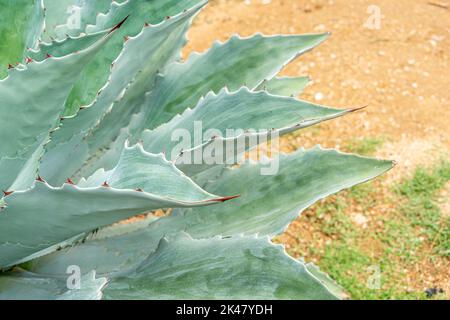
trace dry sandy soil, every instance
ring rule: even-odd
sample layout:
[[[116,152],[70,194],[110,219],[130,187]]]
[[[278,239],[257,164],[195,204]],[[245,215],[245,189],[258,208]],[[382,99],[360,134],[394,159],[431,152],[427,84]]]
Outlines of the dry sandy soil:
[[[189,35],[190,43],[185,53],[206,50],[214,40],[225,40],[234,33],[246,36],[259,32],[266,34],[292,34],[330,31],[333,35],[326,43],[290,64],[281,74],[290,76],[309,75],[313,81],[301,98],[332,106],[343,107],[370,106],[364,111],[321,125],[319,132],[311,131],[282,140],[282,149],[289,151],[318,144],[328,147],[342,147],[351,140],[372,137],[382,138],[385,142],[376,152],[376,156],[397,160],[398,165],[383,181],[393,183],[411,175],[418,165],[432,166],[440,157],[448,157],[450,150],[450,18],[449,1],[405,0],[210,0],[210,5],[197,19]],[[450,270],[448,260],[439,260],[436,264],[426,262],[409,270],[406,278],[414,289],[421,290],[429,286],[438,285],[450,291]],[[370,17],[368,8],[375,4],[381,11],[380,29],[367,28],[366,23]],[[307,235],[308,231],[301,217],[291,229],[290,233]],[[441,210],[448,215],[448,184],[441,194]],[[365,214],[381,215],[388,211],[381,203]],[[381,202],[387,191],[383,182],[378,188]],[[292,239],[287,235],[281,239],[289,246]]]

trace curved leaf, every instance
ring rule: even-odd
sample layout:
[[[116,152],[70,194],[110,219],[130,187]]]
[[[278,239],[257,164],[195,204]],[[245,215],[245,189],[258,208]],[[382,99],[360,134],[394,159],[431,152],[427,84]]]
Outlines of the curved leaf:
[[[4,274],[0,274],[0,300],[100,300],[102,297],[102,290],[105,286],[107,282],[106,278],[102,278],[96,279],[95,272],[91,272],[81,277],[79,289],[67,289],[65,281],[53,278],[46,278],[20,271],[15,271]]]
[[[67,118],[60,129],[52,134],[52,142],[48,147],[48,151],[42,162],[42,172],[53,184],[58,185],[68,177],[73,175],[90,158],[101,152],[101,148],[109,147],[109,145],[119,133],[121,128],[116,126],[117,122],[127,124],[126,120],[130,121],[133,106],[129,100],[143,98],[146,91],[151,89],[158,70],[163,67],[169,61],[175,59],[184,40],[184,35],[192,17],[202,8],[204,4],[199,5],[157,25],[145,27],[139,35],[128,40],[123,51],[112,67],[109,81],[92,104],[79,112],[76,116]],[[114,121],[103,124],[103,119],[114,112]],[[105,128],[97,134],[93,130],[101,127]],[[60,149],[68,150],[65,154],[61,154]],[[124,116],[128,113],[129,117]]]
[[[189,165],[194,163],[195,153],[200,150],[203,157],[200,163],[195,162],[195,166],[200,166],[203,170],[203,165],[217,160],[220,164],[228,164],[237,162],[237,156],[259,144],[257,139],[247,139],[241,145],[241,149],[235,147],[235,143],[225,143],[224,140],[237,140],[246,134],[250,136],[266,136],[273,130],[277,129],[283,134],[309,126],[317,123],[344,115],[352,111],[328,108],[292,98],[271,95],[265,92],[251,92],[245,87],[234,93],[223,90],[217,95],[209,94],[193,109],[187,109],[182,115],[174,117],[171,121],[151,131],[147,130],[143,132],[142,137],[144,147],[147,151],[155,153],[164,151],[170,159],[176,161],[181,151],[183,158],[177,161],[177,165],[186,164],[181,169],[191,173],[194,169]],[[183,142],[178,141],[177,130],[181,130]],[[206,147],[210,147],[212,151],[209,155],[205,151]],[[210,130],[214,130],[209,136],[204,137]]]
[[[208,173],[204,183],[208,189],[239,193],[242,197],[216,207],[198,208],[190,210],[175,209],[174,215],[158,219],[132,223],[125,230],[123,226],[115,226],[100,232],[84,243],[47,256],[34,261],[31,268],[33,272],[48,274],[63,274],[69,265],[76,264],[82,266],[83,270],[96,269],[100,274],[115,277],[132,270],[156,249],[160,239],[165,236],[171,237],[185,230],[195,238],[208,238],[220,235],[233,236],[244,234],[249,235],[256,234],[273,236],[283,231],[305,208],[324,197],[372,178],[391,168],[391,162],[346,155],[333,151],[317,149],[299,152],[280,158],[280,172],[275,176],[261,176],[260,171],[264,164],[249,164],[238,168],[221,170],[216,176]],[[145,246],[135,246],[136,242],[145,243]],[[343,297],[338,290],[334,290],[337,296]],[[326,283],[329,288],[333,289],[332,283]]]
[[[45,22],[46,26],[45,30],[41,36],[41,41],[50,41],[54,39],[58,40],[62,40],[68,36],[78,36],[85,31],[87,25],[95,23],[97,15],[106,13],[110,8],[111,4],[111,0],[44,0],[45,11]],[[116,23],[113,23],[104,29],[110,28]]]
[[[300,95],[311,80],[307,77],[276,77],[270,80],[265,80],[256,90],[256,91],[260,90],[264,90],[270,93],[275,95],[296,97]]]
[[[327,38],[328,34],[286,36],[265,36],[258,34],[249,38],[242,38],[238,36],[233,36],[224,44],[216,42],[210,50],[203,54],[193,53],[185,63],[175,63],[169,66],[163,76],[159,78],[158,83],[149,100],[149,110],[146,116],[145,128],[152,129],[168,121],[176,115],[181,113],[188,108],[193,108],[201,97],[211,91],[217,92],[226,86],[231,91],[235,91],[244,85],[252,89],[258,87],[265,78],[270,79],[277,74],[284,66],[297,57],[318,45]]]
[[[150,216],[145,219],[140,219],[136,221],[124,224],[117,224],[100,230],[96,233],[88,236],[85,241],[41,257],[27,263],[27,269],[38,274],[43,274],[55,276],[61,276],[65,275],[67,268],[72,265],[78,265],[82,271],[91,270],[95,270],[100,275],[110,277],[115,277],[126,274],[135,269],[141,263],[152,253],[156,250],[157,246],[165,231],[159,232],[150,232],[148,225],[158,219],[153,216]]]
[[[76,81],[80,73],[80,66],[84,65],[90,61],[100,49],[109,39],[113,33],[111,33],[83,51],[60,58],[51,58],[41,62],[34,62],[11,70],[8,77],[0,81],[0,132],[3,142],[0,146],[0,171],[4,175],[0,182],[0,189],[7,190],[12,186],[16,189],[20,189],[29,185],[29,181],[16,180],[22,169],[28,166],[27,162],[43,144],[47,142],[49,133],[58,123],[64,108],[64,104],[71,87]],[[8,162],[4,166],[2,162]],[[11,165],[15,167],[11,171]],[[34,179],[34,175],[28,178]]]
[[[280,245],[274,245],[264,238],[235,238],[225,239],[217,238],[205,240],[194,240],[185,235],[172,240],[163,239],[155,253],[149,256],[135,272],[125,277],[112,280],[104,291],[105,299],[247,299],[251,297],[255,299],[337,299],[313,274],[308,271],[304,264],[288,257]]]
[[[87,67],[83,71],[82,76],[73,89],[66,104],[68,115],[73,114],[82,106],[90,104],[94,99],[99,90],[106,84],[110,73],[110,66],[117,58],[121,52],[123,47],[124,38],[130,37],[134,37],[139,34],[146,23],[151,24],[159,24],[168,16],[173,16],[179,14],[184,10],[199,5],[204,5],[206,0],[154,0],[150,1],[146,0],[131,0],[120,3],[113,1],[110,9],[106,15],[100,14],[97,19],[94,26],[87,28],[86,32],[89,34],[105,30],[118,23],[128,16],[130,17],[117,34],[111,41]],[[174,52],[171,54],[178,54],[180,53]]]
[[[30,49],[28,52],[28,56],[34,60],[38,61],[42,61],[48,58],[48,56],[61,57],[84,49],[90,46],[99,40],[111,30],[105,30],[93,34],[78,36],[80,37],[70,37],[60,41],[55,40],[51,42],[47,43],[40,43],[37,49]]]
[[[156,155],[145,152],[140,144],[134,146],[125,148],[117,165],[114,169],[109,171],[99,170],[86,180],[82,179],[77,185],[81,188],[88,188],[101,186],[106,181],[110,187],[121,189],[132,189],[139,188],[146,192],[170,199],[175,199],[188,202],[213,200],[216,196],[207,193],[199,187],[189,178],[176,168],[172,162],[167,161],[162,154]]]
[[[181,210],[186,226],[183,230],[195,237],[209,237],[217,235],[256,234],[274,236],[283,232],[292,221],[304,210],[319,200],[342,190],[375,178],[393,167],[393,162],[367,158],[340,153],[334,150],[324,150],[320,148],[315,148],[308,151],[301,150],[289,155],[282,155],[279,160],[274,160],[265,164],[245,164],[240,167],[225,169],[219,177],[214,179],[200,177],[206,190],[215,193],[223,193],[232,192],[242,197],[220,206],[202,209]],[[270,166],[276,170],[278,165],[278,171],[273,175],[262,175],[261,170]]]
[[[41,0],[32,1],[28,0],[3,0],[0,4],[0,40],[0,79],[7,76],[7,70],[8,64],[14,65],[18,62],[24,61],[24,52],[28,47],[32,47],[36,44],[38,34],[43,30],[43,9]]]
[[[143,213],[162,208],[208,205],[225,201],[229,198],[220,198],[202,190],[160,155],[147,154],[138,146],[124,150],[121,160],[116,168],[109,172],[98,171],[94,176],[81,183],[83,187],[67,184],[55,189],[43,181],[37,181],[31,189],[7,195],[2,201],[3,209],[0,213],[0,267],[3,268],[21,263],[58,249],[60,243],[96,229]],[[107,184],[100,183],[107,178]]]

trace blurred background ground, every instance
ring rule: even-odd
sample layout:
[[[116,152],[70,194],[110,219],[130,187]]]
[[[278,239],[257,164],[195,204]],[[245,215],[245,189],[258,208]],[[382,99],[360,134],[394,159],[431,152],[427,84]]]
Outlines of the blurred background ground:
[[[332,32],[332,37],[324,44],[290,64],[281,74],[290,76],[309,75],[313,81],[301,98],[336,107],[353,107],[369,105],[367,110],[292,135],[282,140],[282,149],[287,152],[317,144],[346,151],[396,160],[399,165],[386,176],[331,197],[303,213],[277,241],[285,244],[289,253],[296,257],[315,262],[346,288],[352,299],[402,299],[419,298],[450,299],[450,105],[450,1],[401,0],[210,0],[209,6],[197,19],[189,35],[190,43],[185,53],[206,50],[215,39],[223,41],[236,32],[245,37],[260,31],[265,34],[284,34]],[[382,11],[380,29],[367,28],[367,22],[373,12],[374,5]]]

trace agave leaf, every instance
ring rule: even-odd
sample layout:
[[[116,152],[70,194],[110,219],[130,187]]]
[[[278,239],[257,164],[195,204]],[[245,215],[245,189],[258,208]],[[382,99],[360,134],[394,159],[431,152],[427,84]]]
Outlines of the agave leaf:
[[[84,106],[92,102],[96,96],[97,92],[104,86],[108,79],[110,72],[110,66],[113,61],[117,59],[122,50],[123,46],[124,38],[130,37],[134,37],[140,33],[145,23],[154,24],[158,24],[168,16],[173,16],[178,14],[184,10],[199,5],[204,5],[207,0],[154,0],[150,1],[146,0],[131,0],[120,3],[112,2],[111,7],[106,15],[100,14],[97,19],[95,26],[88,27],[86,31],[89,34],[104,30],[118,23],[128,16],[130,17],[118,33],[97,57],[83,70],[82,77],[75,86],[72,91],[67,102],[67,115],[75,113],[80,106]],[[180,54],[175,52],[170,54]]]
[[[257,299],[337,299],[334,295],[317,279],[308,271],[304,264],[289,257],[280,245],[273,245],[267,238],[249,238],[241,237],[226,239],[217,238],[204,240],[195,240],[186,235],[181,235],[175,239],[171,240],[163,239],[155,253],[149,256],[135,272],[125,277],[112,280],[104,291],[105,299],[246,299],[250,297]]]
[[[107,278],[96,278],[96,271],[91,271],[90,273],[83,275],[80,279],[80,288],[68,290],[61,294],[56,300],[101,300],[103,296],[102,290],[104,289],[107,284]]]
[[[36,151],[47,142],[48,134],[59,122],[64,109],[64,104],[71,87],[75,82],[80,73],[80,66],[84,65],[89,62],[114,33],[110,32],[109,34],[85,50],[60,58],[51,58],[41,62],[34,62],[11,70],[8,77],[0,81],[0,118],[2,122],[0,129],[0,135],[4,141],[0,146],[0,171],[3,175],[0,184],[0,189],[7,190],[11,187],[21,189],[28,186],[30,181],[34,176],[21,177],[21,170],[37,165],[28,162],[30,158],[36,158]]]
[[[232,92],[244,85],[252,89],[257,88],[265,78],[271,79],[288,63],[301,54],[310,50],[325,40],[329,34],[290,36],[263,36],[259,34],[249,38],[232,37],[224,44],[216,42],[210,50],[202,54],[193,53],[185,63],[175,63],[168,67],[163,76],[158,79],[158,83],[149,100],[149,109],[144,127],[150,129],[154,128],[168,121],[176,115],[188,108],[193,108],[200,98],[210,91],[218,92],[226,86]]]
[[[28,15],[25,21],[28,21],[28,30],[26,36],[25,46],[24,50],[35,49],[38,45],[39,41],[39,37],[45,27],[45,11],[43,3],[43,0],[35,0],[32,14]]]
[[[340,110],[328,108],[297,100],[270,96],[266,93],[251,94],[247,88],[241,88],[240,92],[230,93],[224,89],[217,97],[212,93],[193,110],[189,109],[182,114],[177,116],[167,123],[154,130],[143,130],[142,139],[147,149],[156,152],[165,152],[169,154],[169,158],[172,159],[172,150],[176,143],[170,138],[176,129],[187,129],[192,138],[194,127],[194,121],[202,121],[204,130],[222,128],[216,137],[203,143],[203,140],[197,141],[188,141],[190,145],[201,144],[191,149],[183,150],[183,157],[176,159],[179,154],[174,154],[177,165],[189,175],[194,175],[202,171],[211,169],[211,165],[204,164],[190,165],[185,165],[182,160],[187,159],[192,159],[199,150],[202,154],[205,149],[215,150],[214,159],[222,158],[224,163],[235,162],[245,152],[275,134],[281,135],[347,114],[359,109]],[[143,114],[139,113],[132,116],[133,119],[128,127],[122,128],[117,138],[109,147],[103,146],[105,153],[88,161],[80,171],[78,175],[88,175],[99,166],[106,167],[112,167],[116,162],[124,141],[139,132]],[[131,108],[122,111],[118,108],[106,116],[106,125],[101,126],[93,135],[93,145],[97,145],[96,150],[101,150],[101,137],[107,141],[122,124],[120,117],[128,118]],[[226,129],[240,129],[247,130],[245,134],[223,138],[219,135],[224,133]],[[136,99],[131,94],[132,99],[124,99],[120,101],[127,106],[138,106],[142,100]],[[257,128],[259,126],[266,128],[281,127],[268,134],[267,130],[259,133],[246,129]],[[232,148],[228,147],[240,139],[245,140],[247,144]],[[242,116],[242,107],[245,103],[246,116]],[[278,109],[279,114],[274,114],[271,108]],[[260,105],[264,106],[265,112],[261,113]],[[213,160],[205,156],[205,162]],[[219,150],[225,151],[225,154],[219,154]],[[228,103],[231,108],[226,108]],[[254,115],[249,114],[254,110]],[[292,123],[297,118],[298,122]],[[221,117],[215,117],[220,113]],[[110,129],[115,126],[115,130]]]
[[[98,16],[95,24],[87,26],[86,31],[88,33],[96,32],[115,24],[125,16],[132,13],[137,21],[143,21],[152,24],[159,24],[164,19],[180,13],[184,10],[194,7],[202,3],[203,5],[208,2],[204,0],[167,0],[163,1],[159,0],[148,1],[144,0],[126,0],[128,1],[116,2],[112,2],[110,9],[107,14]]]
[[[226,137],[220,136],[213,137],[209,140],[190,149],[183,150],[178,157],[174,160],[177,167],[183,171],[184,173],[198,181],[202,181],[197,176],[205,172],[204,177],[209,175],[223,167],[230,166],[242,163],[246,152],[261,144],[265,144],[262,149],[257,151],[260,158],[267,158],[269,151],[274,152],[278,152],[277,140],[279,137],[298,130],[360,110],[362,108],[344,109],[346,110],[333,109],[308,103],[304,101],[297,101],[308,107],[302,109],[302,113],[309,115],[295,123],[281,127],[258,131],[253,129],[242,132],[237,131]],[[269,150],[264,150],[270,140],[273,145]],[[315,112],[317,116],[312,116]]]
[[[109,10],[111,10],[112,2],[108,0],[98,0],[94,1],[72,0],[73,4],[67,8],[66,13],[70,13],[64,24],[55,26],[52,31],[52,35],[57,39],[62,39],[67,36],[72,37],[76,37],[85,31],[99,19],[107,15]],[[107,29],[115,24],[113,23],[106,27]],[[114,1],[117,3],[123,2],[124,0]],[[69,17],[70,15],[74,17],[71,20]],[[76,17],[78,21],[73,20]],[[117,23],[121,20],[119,19]]]
[[[0,275],[0,300],[100,300],[102,297],[102,290],[105,286],[107,282],[107,278],[96,278],[96,273],[93,271],[81,277],[79,289],[67,289],[65,281],[61,279],[49,278],[42,277],[21,271],[15,271]]]
[[[4,158],[0,160],[0,168],[2,169],[0,172],[0,180],[6,183],[9,181],[14,181],[9,188],[5,188],[2,190],[20,190],[29,187],[33,182],[36,176],[38,169],[39,161],[44,151],[44,145],[39,141],[37,141],[34,146],[29,149],[35,152],[26,153],[13,158]],[[16,176],[13,174],[19,174]]]
[[[145,152],[138,146],[125,148],[121,160],[116,168],[109,172],[99,171],[92,177],[82,181],[81,186],[65,184],[60,188],[54,188],[42,181],[37,181],[30,190],[15,192],[4,197],[0,206],[5,208],[0,212],[0,267],[3,268],[21,263],[56,250],[61,242],[71,239],[83,234],[139,214],[162,208],[208,205],[228,200],[205,192],[187,177],[182,174],[172,163],[166,161],[162,155],[152,155]],[[107,183],[100,183],[107,180]]]
[[[140,144],[132,147],[126,146],[116,167],[109,171],[99,170],[87,179],[83,179],[77,184],[81,188],[88,188],[101,186],[106,180],[111,187],[121,189],[129,189],[140,188],[144,191],[170,199],[187,202],[202,201],[209,201],[218,197],[207,193],[199,187],[190,179],[177,169],[173,163],[166,160],[163,154],[156,155],[145,152]]]
[[[51,40],[56,37],[54,31],[55,27],[59,25],[68,23],[68,19],[74,14],[73,10],[75,5],[79,4],[78,0],[60,0],[56,1],[52,0],[43,0],[43,4],[45,9],[45,28],[40,36],[40,40],[47,42]],[[56,39],[61,41],[62,39]]]
[[[89,0],[44,0],[45,12],[45,22],[46,26],[45,30],[41,36],[41,40],[47,42],[55,39],[60,41],[69,36],[79,36],[81,32],[85,31],[87,24],[94,24],[97,18],[97,15],[106,13],[111,7],[111,0],[97,0],[93,1]],[[111,24],[106,29],[111,27],[115,24]]]
[[[78,170],[74,176],[75,180],[79,177],[91,175],[91,173],[99,168],[111,168],[115,165],[123,147],[125,141],[133,139],[139,131],[142,121],[143,115],[140,111],[147,96],[147,88],[153,87],[153,84],[145,81],[138,81],[133,83],[127,89],[122,99],[114,103],[111,111],[106,114],[102,120],[88,135],[84,140],[86,145],[88,145],[88,149],[89,158],[79,159],[85,162],[78,161]]]
[[[71,162],[74,168],[64,168],[65,171],[70,172],[74,172],[73,179],[77,180],[82,177],[91,175],[100,168],[104,168],[108,170],[116,165],[126,143],[128,143],[129,139],[132,135],[128,127],[120,130],[116,139],[111,143],[108,146],[97,149],[95,142],[95,136],[88,136],[85,141],[89,142],[83,145],[87,146],[86,149],[86,154],[79,157],[83,160],[88,159],[80,168],[81,161]],[[130,125],[131,127],[134,120],[136,116],[135,114],[132,118]],[[88,152],[95,152],[95,150],[98,151],[91,156]],[[93,143],[90,146],[89,143]]]
[[[222,163],[228,163],[229,158],[242,153],[258,144],[257,140],[249,142],[240,149],[233,144],[227,148],[226,142],[222,145],[223,137],[229,140],[239,137],[251,129],[253,133],[247,133],[256,137],[262,130],[264,135],[273,128],[280,129],[282,134],[347,114],[350,110],[343,110],[328,108],[291,98],[271,95],[265,92],[252,92],[245,87],[233,93],[223,90],[217,95],[213,93],[208,95],[193,109],[188,109],[181,115],[174,118],[169,122],[151,131],[147,130],[143,133],[142,138],[145,150],[154,153],[165,151],[168,155],[168,159],[177,160],[180,152],[179,147],[183,147],[183,158],[193,164],[195,151],[185,150],[193,147],[210,145],[209,140],[212,138],[217,146],[214,153],[209,154],[202,152],[203,162],[199,164],[207,163],[214,158]],[[179,130],[189,133],[190,139],[181,143],[178,141],[179,137],[172,137]],[[199,134],[206,134],[210,129],[214,129],[210,136],[204,137],[195,137]],[[228,130],[237,130],[228,137]],[[199,133],[198,125],[202,126]],[[188,166],[189,173],[193,170]],[[177,164],[182,164],[180,159]]]
[[[161,237],[176,235],[185,230],[195,238],[208,238],[220,235],[230,236],[255,234],[273,236],[280,233],[298,216],[300,212],[320,199],[339,191],[375,177],[392,167],[392,162],[365,158],[317,148],[309,151],[300,151],[280,158],[280,172],[274,176],[261,176],[260,171],[266,164],[249,164],[236,168],[223,170],[216,177],[209,173],[205,179],[206,188],[240,194],[240,198],[215,207],[188,209],[176,209],[173,216],[131,224],[125,231],[120,225],[105,229],[103,237],[102,232],[83,243],[67,249],[41,258],[33,262],[31,268],[33,272],[47,274],[63,274],[69,265],[80,265],[83,270],[97,270],[99,274],[116,277],[122,275],[121,271],[130,272],[150,254],[156,250]],[[138,241],[146,246],[135,246]],[[342,296],[335,287],[336,296]],[[333,289],[331,282],[326,285]]]
[[[15,65],[16,62],[22,62],[26,48],[33,47],[36,43],[38,34],[42,31],[43,25],[43,9],[41,0],[34,1],[26,0],[5,0],[0,2],[0,39],[3,39],[0,43],[0,79],[6,77],[8,64]]]
[[[58,40],[54,40],[48,43],[40,43],[37,49],[30,49],[27,54],[31,58],[36,61],[42,61],[48,58],[48,56],[61,57],[84,49],[90,46],[99,40],[107,34],[110,30],[104,30],[99,32],[87,35],[83,35],[76,37],[69,37],[59,41]]]
[[[195,237],[210,237],[216,235],[254,234],[274,236],[282,233],[293,220],[304,210],[319,200],[345,189],[370,180],[393,168],[393,162],[367,158],[340,153],[334,150],[325,150],[318,147],[307,151],[301,150],[289,155],[281,155],[279,162],[279,171],[273,175],[261,175],[261,169],[276,165],[276,161],[264,164],[245,164],[238,168],[228,168],[215,180],[209,180],[204,177],[199,177],[200,181],[204,183],[204,189],[214,193],[224,193],[231,192],[242,196],[217,208],[212,207],[205,210],[200,208],[193,210],[180,210],[187,225],[184,230]]]
[[[124,224],[117,224],[100,230],[96,233],[90,235],[81,242],[74,245],[41,257],[27,263],[27,269],[38,274],[43,274],[55,276],[64,276],[68,267],[72,265],[77,265],[82,270],[95,270],[101,276],[116,277],[126,274],[135,269],[141,263],[152,253],[156,250],[158,244],[165,232],[173,232],[173,230],[158,230],[158,232],[153,232],[148,228],[149,224],[159,219],[151,215],[146,218]],[[146,245],[136,245],[140,243]]]
[[[176,58],[178,51],[184,42],[184,36],[191,19],[205,5],[203,3],[199,5],[157,25],[144,28],[140,34],[128,40],[122,53],[114,64],[109,81],[92,104],[85,109],[81,110],[77,115],[66,119],[62,127],[52,135],[52,144],[48,146],[49,151],[45,156],[42,163],[42,173],[55,185],[62,183],[68,176],[72,176],[83,164],[87,160],[96,154],[103,147],[107,147],[119,134],[121,127],[115,125],[125,120],[130,121],[132,111],[135,104],[131,103],[133,99],[143,99],[146,91],[151,89],[158,70],[168,62]],[[102,120],[110,113],[114,113],[114,117],[103,126]],[[91,133],[92,129],[104,127],[99,134]],[[59,151],[63,148],[68,151],[63,154]],[[91,138],[85,137],[92,134]],[[128,117],[124,116],[128,113]]]
[[[270,80],[266,80],[255,90],[257,91],[261,90],[265,90],[272,94],[276,95],[285,96],[291,96],[296,97],[300,95],[311,80],[307,77],[276,77]]]

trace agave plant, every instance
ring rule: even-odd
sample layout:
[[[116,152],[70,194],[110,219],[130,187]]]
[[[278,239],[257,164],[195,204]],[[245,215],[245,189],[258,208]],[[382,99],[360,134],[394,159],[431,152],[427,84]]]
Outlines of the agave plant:
[[[374,178],[392,167],[393,162],[360,157],[318,147],[280,156],[277,175],[261,175],[262,162],[254,161],[236,164],[238,158],[258,145],[258,133],[246,129],[255,128],[282,135],[350,113],[356,109],[343,110],[316,105],[296,98],[308,82],[308,78],[281,78],[276,76],[286,64],[324,41],[329,34],[232,37],[224,43],[216,42],[205,54],[194,53],[183,62],[180,53],[186,42],[186,33],[194,17],[207,3],[203,0],[128,0],[117,2],[109,0],[2,0],[0,4],[0,60],[5,67],[0,85],[0,189],[5,191],[0,203],[0,299],[195,299],[200,298],[247,299],[338,299],[343,297],[343,290],[315,266],[287,255],[282,246],[273,244],[270,239],[283,232],[302,210],[328,195]],[[178,128],[192,134],[198,120],[205,130],[243,129],[244,133],[233,136],[216,136],[193,142],[193,146],[176,156],[171,151],[177,146],[171,134]],[[191,164],[180,159],[212,146],[221,147],[223,164],[208,161]],[[239,148],[230,148],[242,136],[253,142]],[[165,215],[151,213],[160,209],[167,210]]]

